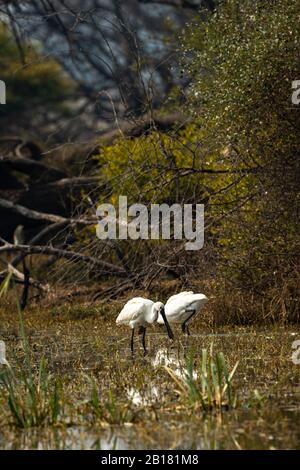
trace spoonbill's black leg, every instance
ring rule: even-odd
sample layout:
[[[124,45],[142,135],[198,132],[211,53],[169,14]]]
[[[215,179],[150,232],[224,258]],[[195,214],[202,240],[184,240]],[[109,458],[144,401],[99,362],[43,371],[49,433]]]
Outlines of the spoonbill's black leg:
[[[146,355],[148,353],[145,342],[146,330],[146,328],[144,327],[140,327],[140,333],[142,336],[142,343],[144,351],[144,355]]]
[[[134,351],[134,327],[132,330],[131,341],[130,345],[131,349],[131,352],[133,355]]]
[[[190,333],[188,325],[188,323],[192,317],[196,314],[196,310],[192,310],[191,312],[192,312],[190,316],[184,321],[182,325],[182,329],[183,333],[188,335],[189,337]]]

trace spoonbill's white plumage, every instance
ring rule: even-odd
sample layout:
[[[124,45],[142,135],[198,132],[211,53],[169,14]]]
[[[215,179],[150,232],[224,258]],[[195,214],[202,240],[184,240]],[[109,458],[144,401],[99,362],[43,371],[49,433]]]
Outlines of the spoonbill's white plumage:
[[[181,323],[182,327],[182,331],[188,335],[190,334],[189,332],[188,323],[192,317],[199,313],[202,308],[206,303],[209,299],[203,294],[196,294],[192,291],[187,291],[174,295],[170,297],[165,305],[165,312],[167,320],[171,323]],[[159,316],[157,321],[161,324],[164,322],[161,316]]]
[[[127,302],[118,316],[116,320],[116,324],[121,324],[128,325],[132,329],[131,344],[131,350],[133,354],[133,349],[134,332],[136,328],[139,328],[138,332],[142,335],[142,344],[146,355],[147,352],[145,341],[146,328],[151,324],[155,323],[160,315],[165,325],[169,336],[172,340],[174,336],[165,315],[164,305],[160,302],[154,302],[149,299],[147,299],[140,297],[136,297]]]
[[[6,349],[4,341],[1,340],[0,343],[0,364],[5,365],[9,367],[11,367],[6,359]]]

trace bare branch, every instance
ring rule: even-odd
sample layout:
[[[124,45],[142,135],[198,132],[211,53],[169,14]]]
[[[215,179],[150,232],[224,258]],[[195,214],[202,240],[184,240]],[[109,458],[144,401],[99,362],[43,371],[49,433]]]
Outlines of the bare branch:
[[[118,266],[111,263],[107,262],[82,254],[71,251],[55,248],[49,246],[29,245],[15,245],[5,242],[5,244],[0,247],[0,253],[8,252],[7,253],[21,252],[26,255],[38,254],[51,255],[55,256],[58,258],[63,258],[68,259],[74,261],[81,261],[87,263],[92,263],[99,266],[104,270],[102,274],[121,275],[127,275],[124,269]]]
[[[74,219],[70,218],[70,219],[57,215],[35,211],[27,208],[23,206],[4,199],[0,197],[0,207],[11,210],[23,216],[24,217],[36,220],[47,222],[60,223],[64,223],[68,222],[69,224],[92,225],[96,223],[97,219],[95,218],[91,220],[81,219]]]
[[[154,4],[169,5],[169,6],[193,9],[198,10],[201,6],[202,1],[198,0],[197,2],[190,0],[137,0],[141,3],[150,4],[148,3]]]
[[[48,181],[60,179],[66,177],[65,172],[56,168],[51,167],[43,163],[39,162],[26,158],[22,157],[0,156],[0,165],[4,163],[6,167],[34,176],[38,177],[40,179],[45,179]]]
[[[52,182],[47,185],[47,187],[54,187],[58,189],[64,189],[70,187],[83,187],[89,185],[93,185],[98,186],[100,180],[99,176],[82,176],[80,177],[73,177],[60,179],[56,181]]]
[[[24,274],[17,269],[10,263],[8,263],[8,269],[1,272],[0,273],[0,279],[4,279],[7,275],[8,273],[12,273],[15,278],[18,282],[23,284],[25,281]],[[31,277],[29,277],[29,285],[30,285],[45,292],[49,291],[49,285],[47,284],[43,284],[40,282],[36,280]]]
[[[62,229],[68,225],[68,222],[58,222],[60,223],[56,223],[49,225],[45,227],[27,243],[30,245],[32,245],[38,242],[43,239],[50,234],[59,230]],[[21,262],[26,255],[22,254],[17,255],[11,262],[10,264],[13,266],[17,266],[19,262]]]

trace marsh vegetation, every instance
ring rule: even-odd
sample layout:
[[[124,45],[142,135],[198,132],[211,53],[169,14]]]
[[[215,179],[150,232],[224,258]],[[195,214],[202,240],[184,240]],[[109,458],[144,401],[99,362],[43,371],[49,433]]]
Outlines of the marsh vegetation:
[[[221,327],[216,330],[197,322],[194,333],[187,340],[176,329],[176,340],[172,344],[159,326],[152,327],[149,336],[149,355],[144,357],[141,347],[132,359],[125,329],[116,330],[113,319],[102,316],[102,304],[97,305],[92,315],[87,305],[73,306],[76,319],[72,319],[72,305],[58,316],[53,309],[36,307],[27,312],[22,333],[17,310],[11,306],[1,310],[1,336],[5,341],[12,372],[3,365],[1,371],[1,421],[0,426],[1,448],[178,448],[201,449],[224,448],[242,449],[253,448],[299,448],[300,391],[299,386],[300,368],[291,361],[291,344],[300,334],[299,328],[279,326],[265,328],[243,327]],[[117,314],[118,306],[116,302],[112,310]],[[78,320],[78,309],[82,315]]]

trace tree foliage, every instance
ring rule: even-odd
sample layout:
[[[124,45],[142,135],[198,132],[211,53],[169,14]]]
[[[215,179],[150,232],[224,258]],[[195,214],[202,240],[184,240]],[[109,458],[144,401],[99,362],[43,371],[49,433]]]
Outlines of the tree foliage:
[[[247,288],[264,289],[271,285],[284,284],[289,276],[295,281],[295,266],[299,266],[299,211],[300,167],[299,156],[300,140],[299,129],[300,119],[299,110],[291,104],[292,82],[300,76],[299,52],[300,30],[300,20],[299,2],[287,0],[265,1],[246,1],[226,0],[205,25],[203,22],[194,22],[187,28],[184,43],[185,56],[184,67],[193,80],[188,94],[188,104],[193,110],[194,119],[200,124],[206,150],[212,153],[221,165],[225,164],[231,169],[246,168],[243,185],[247,185],[246,198],[243,203],[240,190],[235,185],[231,190],[232,204],[221,210],[228,212],[233,211],[232,215],[225,218],[218,231],[223,248],[221,252],[225,259],[226,272],[235,277]]]

